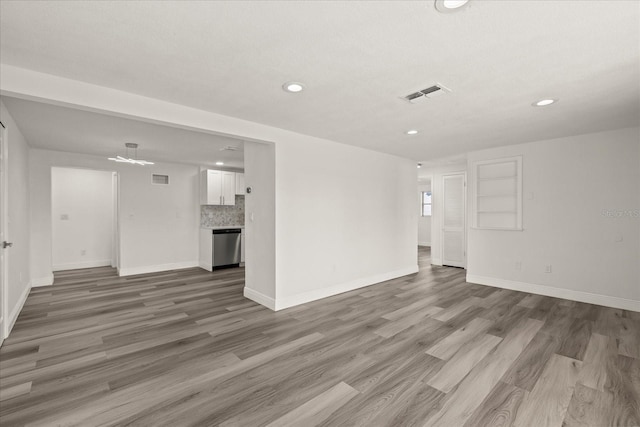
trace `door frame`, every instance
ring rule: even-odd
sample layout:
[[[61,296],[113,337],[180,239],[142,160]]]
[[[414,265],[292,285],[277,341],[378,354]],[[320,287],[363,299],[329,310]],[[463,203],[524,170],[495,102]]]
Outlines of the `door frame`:
[[[463,224],[462,228],[463,248],[463,264],[460,268],[467,269],[467,226],[468,222],[467,207],[467,171],[460,171],[458,172],[454,172],[443,174],[441,181],[441,187],[442,201],[440,210],[441,212],[440,243],[440,258],[442,262],[442,265],[445,265],[444,254],[445,210],[445,178],[451,176],[457,176],[462,175],[463,179]]]
[[[0,217],[0,246],[4,240],[8,239],[7,233],[8,229],[8,176],[7,172],[8,166],[8,155],[7,132],[6,128],[2,122],[0,122]],[[0,346],[8,335],[9,316],[8,309],[8,263],[9,251],[0,247],[3,256],[0,259]]]
[[[122,256],[121,251],[120,224],[121,224],[120,199],[120,175],[118,171],[113,171],[112,174],[113,202],[113,220],[112,263],[112,267],[117,269],[116,270],[119,276],[120,274]]]
[[[110,173],[112,178],[112,200],[111,200],[113,212],[111,246],[111,259],[110,266],[116,268],[119,275],[122,256],[121,247],[120,226],[121,222],[120,203],[120,175],[119,171],[112,169],[104,169],[79,166],[64,166],[52,165],[49,172],[50,182],[53,189],[52,179],[53,180],[53,168],[64,169],[69,169],[93,171]],[[51,236],[51,246],[50,250],[53,261],[54,243],[53,229],[54,227],[53,223],[55,220],[53,213],[53,201],[54,195],[52,190],[50,197],[50,206]],[[53,274],[53,263],[52,261],[52,272]]]

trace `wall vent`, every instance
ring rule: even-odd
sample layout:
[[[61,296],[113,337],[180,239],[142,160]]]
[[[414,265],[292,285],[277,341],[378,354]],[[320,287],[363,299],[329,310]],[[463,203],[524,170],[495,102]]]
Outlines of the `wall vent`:
[[[439,84],[437,84],[427,88],[410,94],[404,97],[404,99],[414,104],[422,103],[428,99],[436,97],[450,91],[449,89]]]
[[[167,175],[152,174],[152,184],[168,185],[169,183],[169,176]]]

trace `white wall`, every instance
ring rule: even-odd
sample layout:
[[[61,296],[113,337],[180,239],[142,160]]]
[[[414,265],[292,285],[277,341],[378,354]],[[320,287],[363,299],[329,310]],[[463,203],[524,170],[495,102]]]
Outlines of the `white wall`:
[[[114,213],[113,172],[70,168],[52,168],[52,207],[53,271],[102,266],[111,266],[112,260]]]
[[[279,306],[302,302],[409,273],[417,270],[417,241],[416,228],[418,212],[415,205],[417,182],[415,162],[340,144],[273,127],[99,86],[0,64],[3,93],[24,98],[64,104],[78,108],[195,130],[234,136],[247,141],[266,141],[275,143],[276,214],[276,263],[277,293],[284,296]],[[309,204],[310,197],[321,203],[314,207]],[[313,194],[309,188],[327,197],[321,199]],[[309,268],[322,266],[317,273]],[[381,184],[380,189],[374,188],[374,184]],[[378,207],[379,211],[366,211]]]
[[[5,327],[7,332],[11,329],[22,307],[31,287],[31,278],[29,270],[29,256],[30,246],[29,231],[30,225],[29,214],[28,159],[28,145],[13,119],[2,102],[0,102],[0,119],[6,127],[5,140],[7,145],[8,159],[7,184],[8,214],[8,228],[6,232],[6,240],[13,243],[13,247],[5,250],[7,258],[8,274],[6,314],[7,320]]]
[[[466,164],[449,164],[445,165],[432,167],[430,171],[432,175],[431,187],[432,195],[431,239],[431,263],[434,265],[442,265],[442,239],[443,211],[443,176],[449,174],[458,173],[462,173],[466,171]]]
[[[422,216],[422,193],[425,192],[431,191],[431,183],[426,183],[418,182],[418,198],[419,210],[420,214],[418,218],[418,245],[423,246],[431,246],[431,216]]]
[[[270,308],[275,310],[276,286],[276,251],[275,218],[276,214],[275,201],[275,148],[273,144],[265,144],[249,142],[244,142],[245,187],[251,187],[251,193],[245,194],[245,296],[254,300]]]
[[[280,309],[412,273],[418,271],[416,226],[418,214],[415,201],[417,189],[417,172],[413,161],[350,146],[321,140],[309,141],[303,139],[296,141],[280,141],[276,146],[276,307]]]
[[[596,303],[640,310],[640,128],[629,128],[608,132],[589,134],[468,153],[469,166],[475,161],[519,155],[523,156],[523,231],[468,230],[468,281],[518,289],[527,291]],[[552,273],[544,273],[545,265],[552,265]],[[514,268],[516,262],[521,262],[521,270]]]
[[[51,167],[83,168],[119,172],[120,229],[120,275],[126,275],[197,266],[198,254],[199,205],[198,192],[198,167],[178,164],[158,164],[144,167],[113,162],[101,157],[36,149],[30,149],[31,220],[31,275],[42,285],[52,283],[52,242]],[[165,186],[151,184],[152,173],[169,175],[170,184]]]

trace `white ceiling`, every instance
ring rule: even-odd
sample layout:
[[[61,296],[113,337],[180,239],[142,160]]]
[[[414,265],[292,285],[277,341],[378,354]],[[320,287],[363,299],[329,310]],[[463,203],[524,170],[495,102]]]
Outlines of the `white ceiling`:
[[[126,154],[125,142],[138,143],[138,158],[156,162],[168,162],[215,166],[215,162],[221,161],[225,163],[224,168],[243,169],[243,142],[239,140],[106,115],[9,97],[1,97],[23,134],[32,147],[112,157]],[[220,151],[227,146],[239,147],[239,151]],[[130,150],[129,154],[132,158],[134,153]]]
[[[423,161],[460,154],[475,149],[638,125],[640,114],[640,3],[635,1],[591,0],[580,1],[472,0],[470,6],[459,13],[439,14],[431,1],[340,1],[82,2],[4,1],[0,2],[0,62],[113,88]],[[420,105],[411,105],[399,98],[439,81],[454,92]],[[294,96],[281,90],[282,83],[292,80],[304,82],[307,90]],[[559,98],[561,102],[546,108],[531,108],[531,102],[546,97]],[[403,131],[416,128],[422,133],[407,137]]]

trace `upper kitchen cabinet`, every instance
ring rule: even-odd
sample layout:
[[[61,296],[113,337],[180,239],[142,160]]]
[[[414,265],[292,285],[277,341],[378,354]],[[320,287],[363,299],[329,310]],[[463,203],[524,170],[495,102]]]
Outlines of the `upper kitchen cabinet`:
[[[235,176],[235,194],[238,195],[245,195],[245,184],[244,173],[236,173]]]
[[[206,170],[201,172],[201,180],[200,205],[235,205],[236,181],[236,177],[234,172],[221,171],[217,170]]]

